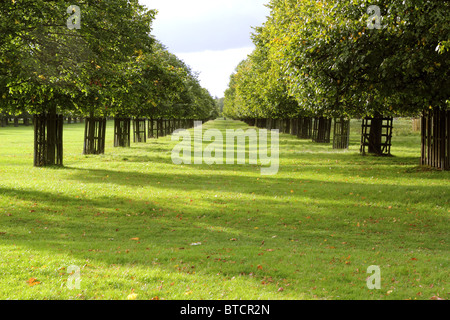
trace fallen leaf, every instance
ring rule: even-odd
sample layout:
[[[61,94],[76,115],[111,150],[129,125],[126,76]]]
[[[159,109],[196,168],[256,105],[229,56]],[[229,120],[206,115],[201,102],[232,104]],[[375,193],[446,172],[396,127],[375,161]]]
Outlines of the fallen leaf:
[[[30,278],[27,282],[29,286],[34,286],[40,284],[39,280],[38,282],[36,278]]]
[[[127,300],[136,300],[136,299],[138,295],[136,293],[132,293],[127,296]]]

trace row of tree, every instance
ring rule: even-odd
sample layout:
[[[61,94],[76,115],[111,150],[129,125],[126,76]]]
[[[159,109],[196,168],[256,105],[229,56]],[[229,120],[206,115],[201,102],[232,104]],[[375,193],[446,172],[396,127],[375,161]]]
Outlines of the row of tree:
[[[271,0],[269,6],[271,13],[264,25],[256,28],[252,37],[256,48],[248,58],[241,62],[232,76],[225,97],[224,115],[240,119],[299,119],[311,117],[320,118],[363,118],[367,128],[369,150],[382,154],[381,144],[373,145],[381,140],[384,121],[399,116],[423,116],[423,143],[422,162],[443,169],[450,169],[450,49],[450,1],[406,0],[346,0],[342,1],[294,0]]]
[[[102,123],[106,117],[168,119],[207,119],[218,115],[214,100],[206,89],[201,87],[197,75],[182,61],[151,36],[151,25],[157,13],[139,4],[139,0],[85,0],[79,7],[67,5],[67,1],[25,0],[0,2],[0,113],[19,114],[26,112],[35,115],[35,166],[62,164],[62,115],[86,117],[85,153],[98,153],[97,142],[102,133]]]

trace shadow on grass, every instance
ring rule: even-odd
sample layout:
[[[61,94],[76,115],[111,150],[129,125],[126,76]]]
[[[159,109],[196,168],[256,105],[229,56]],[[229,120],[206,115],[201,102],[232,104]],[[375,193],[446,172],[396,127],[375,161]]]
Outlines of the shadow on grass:
[[[443,219],[432,214],[423,222],[429,226],[412,227],[408,224],[392,227],[388,225],[393,216],[398,217],[398,212],[390,212],[385,205],[375,206],[376,202],[381,201],[394,191],[406,195],[420,191],[422,205],[431,208],[436,205],[431,199],[443,191],[442,187],[370,186],[353,183],[330,183],[332,192],[323,192],[322,181],[306,181],[309,193],[281,198],[267,197],[263,189],[274,188],[275,193],[281,192],[292,179],[281,179],[279,188],[268,183],[260,189],[241,189],[255,180],[247,177],[235,177],[219,191],[261,195],[262,204],[255,204],[251,198],[241,200],[202,198],[206,205],[196,206],[175,200],[159,205],[154,202],[159,199],[137,200],[119,196],[82,199],[43,191],[0,189],[2,195],[9,198],[47,206],[52,210],[36,208],[31,214],[30,208],[17,204],[13,215],[2,219],[8,226],[8,237],[1,237],[2,243],[13,243],[36,251],[53,250],[56,254],[62,249],[80,260],[90,259],[102,261],[107,264],[137,265],[154,268],[154,260],[147,258],[146,248],[151,248],[152,253],[161,252],[160,262],[166,264],[158,266],[167,272],[174,272],[170,262],[175,257],[195,266],[198,272],[211,275],[219,273],[229,277],[256,271],[249,266],[258,262],[257,252],[261,251],[261,241],[265,241],[268,248],[274,249],[276,258],[271,266],[272,270],[265,271],[260,275],[282,278],[292,277],[292,269],[286,269],[282,257],[290,256],[294,250],[305,250],[320,257],[322,240],[333,233],[330,244],[336,245],[345,241],[352,249],[370,252],[374,245],[384,244],[393,249],[400,239],[411,248],[424,246],[429,249],[442,249],[441,244],[435,240],[439,235],[444,236]],[[90,183],[107,173],[112,179],[112,183],[121,183],[128,174],[104,170],[89,170],[90,177],[77,177],[84,183]],[[224,248],[234,249],[232,260],[241,262],[240,266],[227,266],[222,263],[209,263],[207,256],[216,255]],[[366,201],[356,196],[349,196],[348,191],[357,192],[363,188],[366,195],[377,194],[380,189],[384,190],[382,194]],[[157,175],[147,175],[143,178],[154,188],[168,188],[155,184]],[[185,250],[193,250],[189,243],[201,241],[204,245],[196,252],[185,255]],[[125,246],[131,249],[132,255],[115,255],[117,246]],[[189,183],[186,190],[199,190],[197,183],[201,176],[195,176]],[[357,221],[369,220],[364,232],[355,227]],[[301,255],[290,260],[290,265],[298,263],[297,269],[305,260]],[[403,207],[402,198],[389,202],[394,206]],[[131,237],[140,237],[142,244],[130,242]],[[239,215],[233,214],[232,207],[239,209]],[[103,250],[104,254],[95,254],[94,249]],[[135,181],[125,182],[130,186],[135,186]],[[254,257],[249,257],[249,250],[254,252]],[[27,229],[34,229],[33,233],[27,234]],[[45,231],[44,226],[56,231]],[[178,189],[175,182],[170,188]],[[72,207],[72,212],[64,212]],[[234,237],[238,241],[229,241]]]
[[[257,277],[244,280],[250,285],[260,284],[263,277],[272,277],[278,280],[299,277],[294,272],[314,263],[319,266],[303,276],[316,280],[318,269],[335,268],[330,263],[338,254],[324,249],[324,237],[330,246],[338,248],[340,254],[359,251],[369,260],[376,245],[387,251],[404,251],[424,248],[442,256],[443,246],[436,240],[447,236],[445,217],[430,213],[438,206],[448,207],[448,189],[443,185],[423,185],[422,179],[440,179],[437,173],[407,173],[408,182],[395,181],[397,176],[405,179],[405,169],[400,163],[411,163],[411,158],[397,158],[399,164],[393,165],[391,159],[363,157],[348,152],[328,155],[309,153],[298,155],[299,164],[281,165],[281,175],[261,177],[257,166],[175,166],[156,173],[67,167],[50,169],[72,171],[63,181],[90,184],[126,186],[131,193],[136,194],[144,187],[159,191],[148,198],[138,200],[113,192],[108,196],[76,197],[60,193],[31,190],[0,188],[0,195],[15,205],[11,216],[0,217],[7,234],[0,237],[1,242],[25,247],[37,252],[44,251],[57,254],[63,251],[80,260],[100,261],[110,265],[138,265],[149,269],[158,268],[169,274],[186,271],[174,271],[174,266],[181,260],[190,269],[193,265],[198,274],[212,277],[218,274],[229,277],[252,273]],[[164,164],[172,163],[170,158],[135,155],[131,152],[116,157],[129,157],[128,162],[152,162]],[[348,177],[350,181],[331,181],[324,178],[331,166],[330,176]],[[270,266],[263,271],[256,268],[270,254]],[[130,253],[117,254],[118,246],[130,249]],[[366,179],[366,183],[351,181],[356,176]],[[179,198],[168,198],[167,194],[180,194]],[[129,240],[135,237],[141,238],[140,244]],[[189,244],[202,241],[202,246],[194,247]],[[287,176],[296,169],[301,175]],[[150,146],[138,145],[138,149],[146,150]],[[40,205],[36,208],[28,207],[35,202]],[[409,206],[420,208],[406,212]],[[195,192],[192,201],[188,199],[190,194]],[[360,222],[365,231],[355,225]],[[229,249],[233,252],[228,254],[222,253]],[[315,174],[320,174],[320,178],[313,179]],[[268,253],[265,248],[275,250]],[[402,221],[395,223],[394,218]]]

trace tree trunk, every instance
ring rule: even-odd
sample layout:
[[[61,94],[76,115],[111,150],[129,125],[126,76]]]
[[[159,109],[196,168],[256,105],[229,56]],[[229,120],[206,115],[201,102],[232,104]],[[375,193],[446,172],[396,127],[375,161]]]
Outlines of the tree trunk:
[[[334,129],[333,146],[334,149],[347,149],[349,148],[350,136],[350,121],[349,119],[341,118],[336,118],[335,121]]]
[[[285,134],[289,134],[290,132],[290,119],[284,119],[284,132]]]
[[[153,118],[150,118],[148,121],[148,138],[154,138],[154,122]]]
[[[106,121],[106,118],[95,118],[92,113],[89,117],[85,119],[85,126],[84,143],[83,154],[86,155],[104,154],[105,150]]]
[[[422,142],[421,164],[442,170],[450,170],[450,110],[442,110],[439,108],[434,108],[436,109],[424,111],[422,118],[422,124],[421,128]]]
[[[298,124],[297,135],[299,139],[312,139],[312,129],[313,119],[309,117],[299,117],[298,122]]]
[[[133,135],[135,144],[136,143],[145,143],[146,141],[146,123],[145,119],[139,119],[137,118],[133,120],[133,131],[134,135]]]
[[[131,119],[129,118],[115,118],[114,121],[114,147],[123,147],[125,148],[130,147],[130,135]]]
[[[372,119],[370,128],[369,141],[369,145],[368,152],[371,153],[375,154],[380,155],[382,154],[381,150],[382,148],[381,143],[382,145],[382,127],[383,123],[382,119],[380,115],[377,115],[373,118]]]
[[[297,119],[292,118],[291,120],[290,118],[290,134],[296,136],[297,134],[298,125],[297,124]]]
[[[384,117],[378,113],[374,117],[368,117],[364,119],[363,118],[362,127],[361,154],[366,154],[366,146],[368,149],[368,153],[373,154],[380,156],[390,156],[391,154],[392,139],[393,125],[393,117]]]
[[[323,117],[315,118],[312,141],[318,143],[330,143],[331,141],[331,129],[332,119],[328,119]]]
[[[64,117],[56,114],[56,107],[52,107],[49,112],[34,116],[34,167],[42,167],[55,165],[62,166],[63,164],[63,125]]]

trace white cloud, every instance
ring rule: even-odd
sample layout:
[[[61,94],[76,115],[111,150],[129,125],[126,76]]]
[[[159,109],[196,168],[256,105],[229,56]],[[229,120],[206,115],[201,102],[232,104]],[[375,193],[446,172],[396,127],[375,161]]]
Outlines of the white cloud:
[[[253,51],[254,47],[243,47],[245,48],[231,49],[220,51],[211,51],[211,50],[200,52],[185,53],[175,54],[187,64],[191,67],[193,71],[200,73],[199,78],[202,86],[208,89],[211,95],[219,97],[219,98],[224,96],[224,91],[227,89],[229,81],[229,77],[235,70],[238,64],[243,60]]]
[[[174,52],[195,52],[207,50],[222,50],[247,46],[252,44],[250,36],[253,31],[252,27],[261,26],[269,12],[269,9],[264,5],[268,0],[172,0],[140,0],[140,3],[151,9],[158,9],[158,14],[153,24],[153,35]]]
[[[265,21],[270,12],[265,5],[270,0],[140,0],[140,3],[151,9],[157,9],[159,12],[153,24],[152,34],[172,52],[185,61],[195,71],[200,72],[200,79],[202,86],[208,89],[213,96],[222,97],[228,85],[229,79],[238,63],[244,59],[252,50],[254,46],[251,40],[252,27],[261,26]]]

